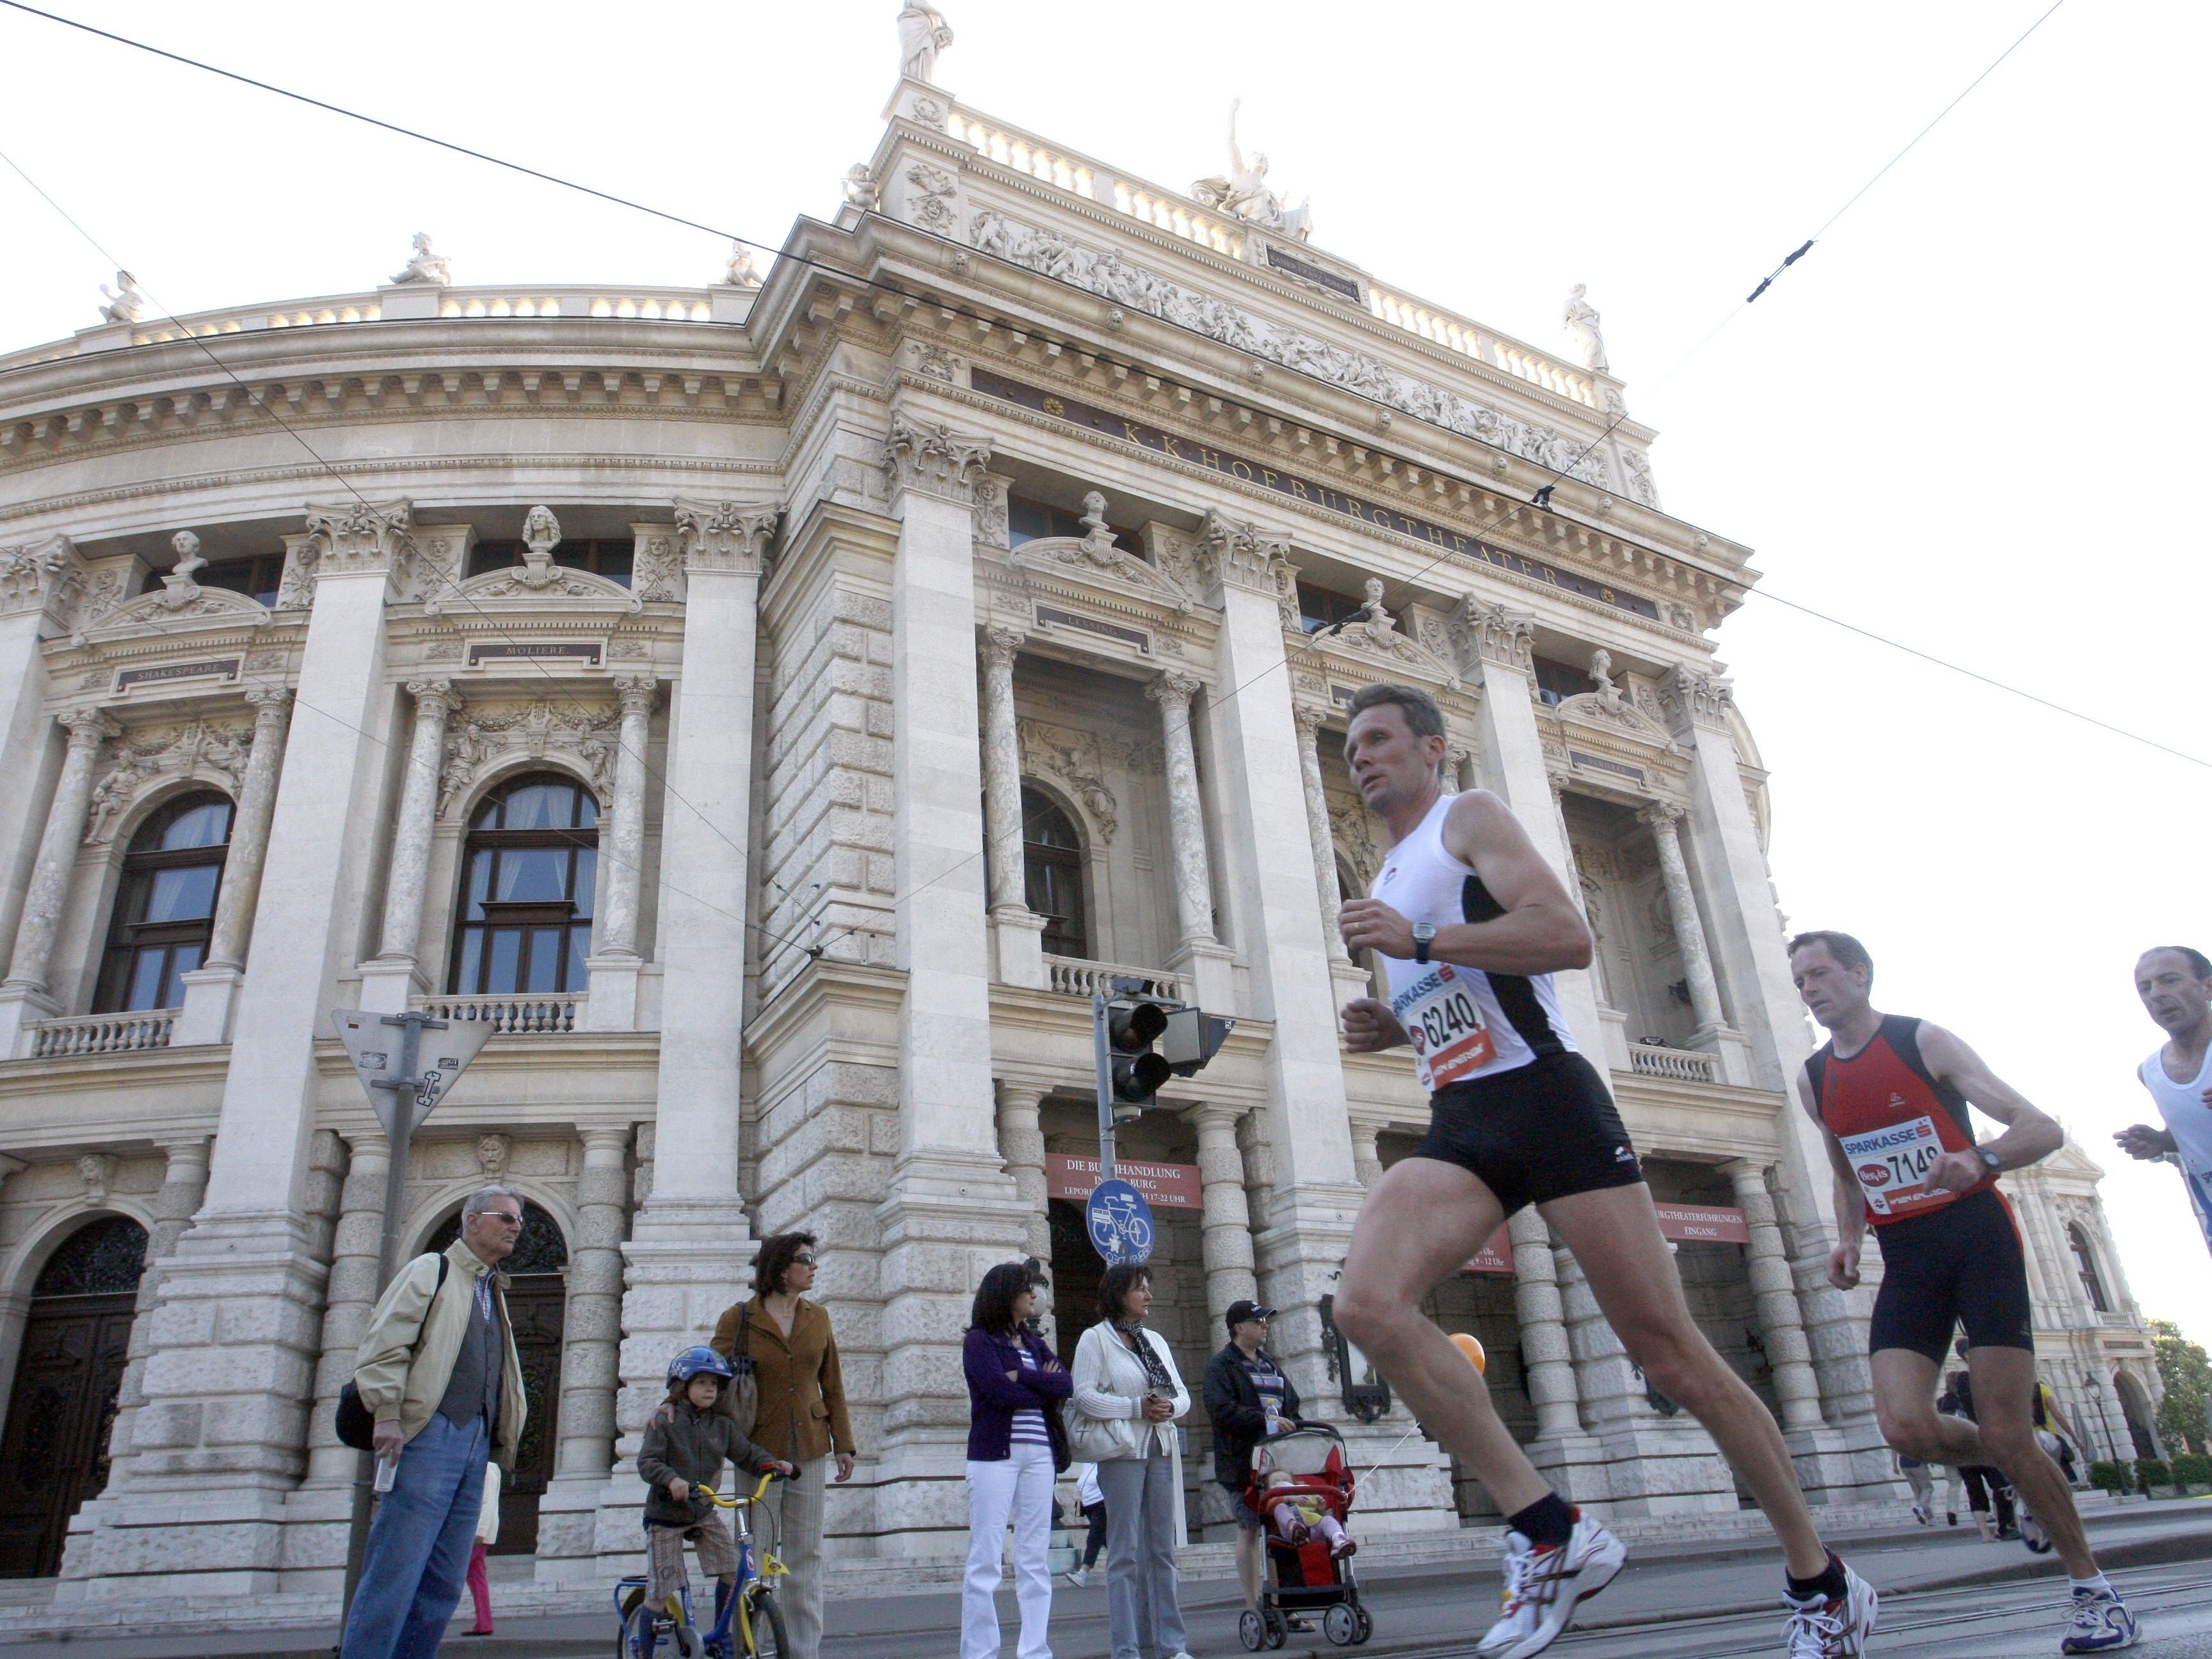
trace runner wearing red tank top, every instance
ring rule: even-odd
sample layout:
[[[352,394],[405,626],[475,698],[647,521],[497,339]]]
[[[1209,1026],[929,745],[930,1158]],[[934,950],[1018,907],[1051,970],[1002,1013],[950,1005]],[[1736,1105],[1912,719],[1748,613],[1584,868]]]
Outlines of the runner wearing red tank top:
[[[2101,1652],[2134,1644],[2137,1627],[2092,1556],[2064,1475],[2036,1442],[2035,1356],[2024,1253],[2010,1206],[1995,1185],[1999,1173],[2036,1163],[2063,1145],[2061,1126],[2003,1082],[1960,1039],[1930,1022],[1877,1012],[1870,1003],[1871,957],[1850,935],[1826,930],[1797,935],[1789,945],[1792,976],[1809,1011],[1832,1035],[1797,1081],[1802,1103],[1821,1128],[1833,1168],[1840,1242],[1830,1256],[1828,1279],[1840,1291],[1856,1287],[1864,1231],[1871,1223],[1881,1243],[1884,1274],[1870,1325],[1871,1365],[1878,1417],[1887,1443],[1907,1456],[1948,1466],[1995,1465],[2007,1474],[2040,1529],[2022,1524],[2033,1547],[2045,1534],[2068,1565],[2075,1600],[2062,1653]],[[1936,1413],[1934,1401],[1954,1322],[1964,1324],[1976,1424]],[[2007,1127],[1995,1140],[1978,1146],[1968,1107]]]

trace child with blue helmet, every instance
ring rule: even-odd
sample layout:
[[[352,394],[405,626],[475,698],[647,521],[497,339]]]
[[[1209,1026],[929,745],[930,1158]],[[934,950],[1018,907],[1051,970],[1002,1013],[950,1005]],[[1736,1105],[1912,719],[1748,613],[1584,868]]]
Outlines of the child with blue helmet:
[[[735,1583],[738,1563],[730,1528],[700,1488],[714,1489],[727,1460],[754,1476],[770,1471],[789,1477],[797,1473],[792,1464],[770,1455],[742,1433],[734,1419],[715,1409],[724,1384],[736,1374],[730,1362],[710,1347],[698,1346],[678,1354],[669,1365],[667,1408],[656,1411],[648,1423],[637,1460],[638,1473],[650,1487],[644,1510],[650,1564],[647,1597],[655,1606],[672,1605],[687,1583],[683,1547],[688,1538],[696,1547],[702,1572],[715,1580],[715,1616],[718,1620]]]

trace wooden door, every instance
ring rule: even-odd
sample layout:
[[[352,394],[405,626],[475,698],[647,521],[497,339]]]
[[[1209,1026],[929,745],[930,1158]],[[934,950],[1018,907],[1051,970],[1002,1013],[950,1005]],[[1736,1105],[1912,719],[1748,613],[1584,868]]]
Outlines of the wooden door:
[[[97,1496],[107,1482],[108,1449],[135,1309],[133,1295],[35,1297],[31,1304],[0,1449],[0,1577],[50,1577],[58,1574],[70,1520],[84,1501]]]
[[[491,1553],[529,1554],[536,1550],[539,1504],[555,1468],[558,1445],[557,1423],[565,1313],[565,1281],[562,1273],[548,1273],[514,1276],[506,1298],[523,1376],[528,1413],[513,1477],[501,1486],[500,1536]]]

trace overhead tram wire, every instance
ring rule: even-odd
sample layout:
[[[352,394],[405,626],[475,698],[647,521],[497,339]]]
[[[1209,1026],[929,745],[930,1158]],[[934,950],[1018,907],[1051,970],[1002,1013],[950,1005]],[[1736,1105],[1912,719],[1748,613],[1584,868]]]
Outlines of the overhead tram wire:
[[[25,3],[24,0],[0,0],[1,5],[346,118],[356,121],[544,182],[702,233],[769,253],[777,261],[785,260],[830,276],[838,280],[879,291],[903,300],[917,300],[923,297],[905,288],[786,252],[785,249],[735,234],[730,231],[125,36]],[[1996,688],[2013,692],[2027,700],[2076,717],[2113,733],[2134,739],[2161,752],[2193,762],[2195,764],[2212,766],[2212,763],[2186,755],[2141,735],[2094,719],[1990,678],[1973,671],[1883,638],[1867,630],[1797,603],[1783,599],[1767,590],[1753,586],[1745,591],[1761,595],[1847,630],[1863,635],[1954,671]],[[2023,43],[2064,1],[2057,0],[1899,151],[1856,191],[1822,226],[1813,240],[1826,232]],[[1393,409],[1379,399],[1293,367],[1290,372],[1318,385],[1358,398],[1379,408],[1389,409],[1393,416],[1406,415],[1417,422],[1525,463],[1528,459],[1480,439],[1473,439],[1409,411]],[[1566,480],[1574,468],[1626,419],[1625,412],[1617,416],[1595,437],[1582,446],[1563,465],[1538,465],[1553,484]],[[1663,386],[1738,315],[1750,301],[1741,302],[1654,385]],[[905,894],[894,896],[893,908],[924,888],[935,884],[983,856],[980,850],[916,886]],[[939,308],[972,321],[996,323],[999,319],[942,299],[932,301]],[[808,949],[810,954],[817,955],[837,939],[857,930],[857,924],[843,924],[813,947],[794,947]],[[1413,583],[1443,562],[1443,555],[1433,559],[1396,586],[1395,595],[1401,597]],[[1737,579],[1729,572],[1715,571],[1688,559],[1676,559],[1686,567],[1713,578],[1736,585]],[[1517,507],[1530,503],[1513,502],[1477,527],[1476,534],[1494,526]],[[1171,319],[1156,319],[1176,329],[1196,335],[1217,345],[1224,343],[1191,326]],[[1231,690],[1225,701],[1239,696],[1243,691],[1274,670],[1272,665]],[[983,256],[1032,277],[1044,275],[987,252]],[[1066,279],[1047,276],[1047,279],[1089,298],[1097,298]],[[1777,275],[1808,250],[1802,246],[1777,269]],[[1244,352],[1256,360],[1268,362],[1273,368],[1285,368],[1249,351]],[[1538,493],[1547,498],[1540,505],[1549,511],[1548,490],[1540,486]],[[973,257],[981,251],[962,246],[962,251]],[[1130,370],[1140,367],[1133,364],[1121,364]],[[948,238],[935,238],[952,245]],[[284,423],[270,411],[280,425]]]
[[[142,283],[140,292],[154,301],[164,318],[245,392],[253,406],[273,421],[358,502],[374,511],[374,504],[301,434]],[[785,945],[811,957],[819,957],[827,944],[806,945],[733,914],[669,880],[664,872],[661,882],[668,890],[749,929],[772,943]],[[122,263],[7,153],[0,150],[0,159],[105,259],[119,266]],[[520,643],[502,625],[424,555],[409,530],[400,529],[399,538],[416,558],[417,568],[439,578],[511,643]],[[618,729],[613,738],[618,749],[635,757],[650,776],[657,778],[665,790],[744,859],[746,851],[686,798],[638,750],[623,748]],[[297,690],[272,680],[262,683],[272,689],[290,690],[294,703],[388,750],[391,744],[342,717],[300,696]],[[581,713],[587,707],[575,693],[565,693],[543,662],[526,658],[564,702]],[[595,842],[592,846],[612,861],[644,872],[642,865],[631,865]]]

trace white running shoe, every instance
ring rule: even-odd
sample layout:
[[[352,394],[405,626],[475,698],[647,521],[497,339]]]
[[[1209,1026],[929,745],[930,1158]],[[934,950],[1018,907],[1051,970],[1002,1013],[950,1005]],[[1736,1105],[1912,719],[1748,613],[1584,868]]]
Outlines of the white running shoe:
[[[2112,1592],[2084,1589],[2073,1591],[2073,1618],[2061,1644],[2061,1652],[2069,1655],[2107,1651],[2135,1645],[2140,1632],[2132,1614]]]
[[[2026,1547],[2033,1553],[2042,1554],[2051,1553],[2054,1547],[2044,1525],[2022,1504],[2018,1512],[2020,1536]]]
[[[1802,1601],[1785,1594],[1784,1601],[1790,1613],[1784,1630],[1789,1659],[1862,1659],[1866,1638],[1873,1633],[1877,1621],[1879,1601],[1877,1591],[1845,1565],[1846,1595],[1841,1599],[1816,1595]]]
[[[1582,1518],[1577,1510],[1577,1522],[1566,1545],[1540,1549],[1518,1531],[1509,1531],[1501,1616],[1476,1650],[1479,1659],[1528,1659],[1544,1651],[1570,1624],[1579,1604],[1601,1592],[1620,1571],[1626,1556],[1621,1542],[1597,1521]]]
[[[1070,1584],[1076,1587],[1086,1587],[1088,1580],[1087,1570],[1079,1565],[1066,1571],[1063,1575]]]
[[[1917,1501],[1912,1505],[1911,1511],[1917,1522],[1923,1528],[1932,1525],[1932,1516],[1927,1507],[1923,1504]]]

